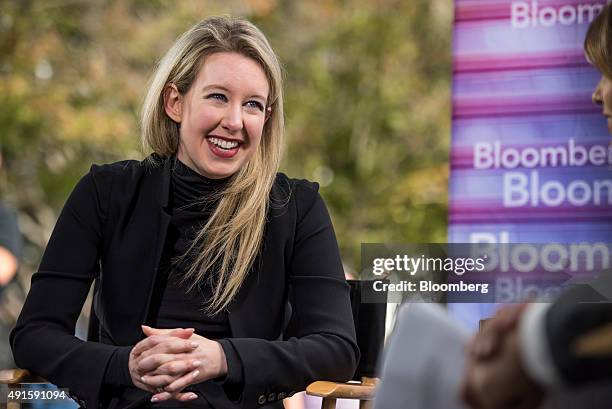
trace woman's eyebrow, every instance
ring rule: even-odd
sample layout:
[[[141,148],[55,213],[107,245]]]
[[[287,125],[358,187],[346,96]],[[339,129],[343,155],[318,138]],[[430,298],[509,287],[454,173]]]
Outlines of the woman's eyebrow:
[[[213,84],[205,86],[202,88],[202,92],[206,92],[212,90],[222,90],[226,92],[231,93],[231,90],[225,86],[216,84]],[[268,97],[256,93],[251,95],[247,98],[258,98],[266,102],[267,98]]]
[[[265,101],[267,100],[267,97],[263,96],[259,94],[254,94],[249,97],[250,98],[257,98],[262,100]]]
[[[222,85],[211,84],[211,85],[204,86],[202,89],[202,93],[203,92],[209,91],[215,89],[220,90],[218,89],[228,92],[230,92],[230,90],[226,87]]]

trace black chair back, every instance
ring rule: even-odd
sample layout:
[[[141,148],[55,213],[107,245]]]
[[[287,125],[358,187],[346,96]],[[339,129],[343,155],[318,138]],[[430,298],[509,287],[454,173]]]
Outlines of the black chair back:
[[[384,344],[386,312],[387,302],[366,303],[362,302],[362,297],[366,291],[373,292],[372,288],[371,281],[359,280],[347,280],[351,288],[350,294],[352,309],[358,345],[361,353],[360,362],[353,378],[360,381],[362,377],[375,378],[379,358],[382,352]],[[381,294],[377,294],[376,298],[380,299]]]

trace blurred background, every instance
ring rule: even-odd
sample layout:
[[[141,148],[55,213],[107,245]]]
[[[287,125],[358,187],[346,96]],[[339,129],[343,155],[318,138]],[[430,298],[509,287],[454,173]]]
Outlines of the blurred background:
[[[317,181],[331,213],[347,272],[358,271],[360,242],[446,242],[448,155],[450,135],[450,100],[452,4],[450,0],[374,1],[176,1],[145,0],[89,1],[65,0],[32,1],[0,1],[0,142],[4,159],[0,187],[1,200],[16,210],[24,242],[23,258],[17,280],[10,285],[26,290],[62,206],[79,177],[86,173],[92,163],[105,163],[129,158],[142,159],[145,155],[139,145],[138,112],[152,68],[178,35],[202,17],[219,14],[247,17],[264,31],[284,65],[285,75],[286,148],[282,168],[289,176]]]
[[[299,1],[295,0],[199,1],[130,0],[102,1],[54,0],[46,1],[0,0],[0,144],[4,160],[0,178],[0,200],[16,213],[24,243],[19,271],[0,295],[0,350],[8,347],[7,338],[62,205],[78,179],[87,172],[91,164],[144,158],[139,142],[138,112],[152,68],[179,34],[204,17],[220,14],[245,17],[257,25],[267,36],[283,64],[285,72],[286,147],[282,169],[288,176],[316,180],[331,212],[347,273],[358,272],[361,242],[446,242],[447,232],[448,151],[450,138],[451,36],[453,9],[451,0],[336,0]]]

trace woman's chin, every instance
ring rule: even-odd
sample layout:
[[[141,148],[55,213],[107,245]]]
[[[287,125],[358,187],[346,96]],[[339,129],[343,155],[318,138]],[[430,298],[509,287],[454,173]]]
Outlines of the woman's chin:
[[[206,177],[210,179],[223,179],[231,176],[238,171],[232,167],[224,167],[226,166],[217,167],[203,166],[199,168],[202,169],[202,174]]]

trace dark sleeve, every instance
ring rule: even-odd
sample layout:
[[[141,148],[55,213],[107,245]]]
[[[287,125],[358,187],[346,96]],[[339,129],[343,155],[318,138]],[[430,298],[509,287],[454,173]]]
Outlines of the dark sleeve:
[[[130,387],[134,387],[129,371],[129,355],[133,347],[131,346],[123,346],[121,347],[116,347],[116,349],[111,356],[104,375],[104,384],[113,387],[122,387],[126,386]]]
[[[577,344],[581,338],[593,334],[604,327],[612,324],[612,303],[608,302],[592,303],[575,302],[570,295],[560,297],[548,310],[545,318],[546,332],[550,348],[552,359],[563,379],[568,385],[576,386],[605,379],[612,379],[612,337],[608,334],[606,342],[609,346],[606,353],[586,354],[577,351]]]
[[[296,184],[294,191],[297,208],[297,222],[293,256],[288,274],[292,291],[293,313],[285,335],[286,340],[274,341],[250,338],[234,338],[227,340],[232,343],[241,359],[244,375],[244,388],[241,395],[243,407],[257,407],[265,397],[278,399],[304,389],[314,380],[347,381],[353,376],[359,356],[350,304],[349,287],[345,279],[337,243],[330,218],[324,203],[317,191],[317,185],[304,181]]]
[[[224,351],[226,358],[228,370],[226,376],[218,380],[221,386],[230,400],[235,402],[239,400],[240,394],[244,386],[243,366],[239,356],[234,347],[227,339],[218,340]]]
[[[86,342],[75,337],[75,325],[92,282],[99,273],[99,262],[104,224],[111,186],[111,171],[101,171],[105,168],[93,167],[77,184],[61,212],[45,251],[38,270],[32,277],[31,287],[16,325],[9,336],[15,361],[19,366],[45,378],[60,387],[66,387],[78,403],[89,408],[97,408],[106,368],[117,347],[93,342]]]
[[[226,339],[220,339],[219,342],[223,348],[227,363],[228,371],[225,377],[219,380],[225,384],[241,384],[243,381],[242,364],[238,355],[235,349],[231,343]]]

